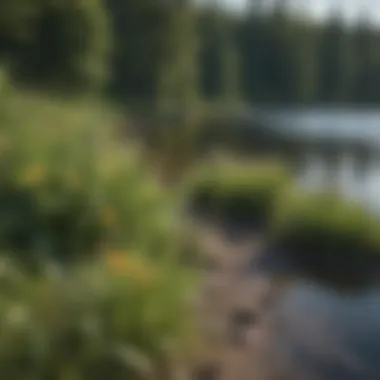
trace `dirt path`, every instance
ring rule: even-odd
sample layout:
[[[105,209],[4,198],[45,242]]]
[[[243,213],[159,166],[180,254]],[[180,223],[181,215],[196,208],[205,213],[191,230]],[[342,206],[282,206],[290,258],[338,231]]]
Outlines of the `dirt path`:
[[[339,308],[339,297],[335,306],[314,299],[315,306],[308,311],[304,299],[292,313],[284,310],[282,302],[289,289],[289,282],[280,283],[278,279],[274,282],[260,267],[265,249],[259,236],[241,239],[233,244],[217,229],[202,227],[200,241],[209,263],[204,270],[203,285],[198,307],[199,316],[203,327],[203,336],[209,350],[203,357],[206,367],[210,364],[216,371],[205,371],[193,380],[328,380],[345,379],[350,380],[379,379],[378,360],[367,359],[369,350],[360,354],[360,347],[364,337],[352,336],[349,331],[340,329],[342,315],[338,313],[334,318],[332,313]],[[353,343],[349,346],[345,343],[350,336],[358,341],[358,346]],[[270,264],[279,265],[275,258],[270,258]]]
[[[273,355],[268,355],[271,349],[271,309],[267,302],[271,290],[270,281],[259,271],[246,270],[255,266],[255,261],[259,258],[262,251],[260,237],[254,237],[243,239],[238,243],[231,243],[216,229],[204,229],[200,240],[203,249],[206,253],[210,265],[205,269],[204,280],[200,302],[198,308],[206,344],[210,346],[210,350],[208,364],[215,366],[215,373],[199,374],[198,379],[205,380],[272,380],[274,376],[271,370],[276,364],[268,361],[273,359]]]

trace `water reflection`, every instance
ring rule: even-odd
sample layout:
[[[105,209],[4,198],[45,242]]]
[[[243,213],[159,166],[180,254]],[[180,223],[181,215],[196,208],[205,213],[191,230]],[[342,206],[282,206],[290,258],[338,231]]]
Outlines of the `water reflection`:
[[[315,152],[311,151],[305,155],[303,164],[297,179],[298,185],[308,190],[321,190],[332,185],[345,197],[353,201],[358,202],[371,209],[375,209],[380,212],[380,172],[379,168],[380,160],[380,156],[374,157],[366,163],[360,163],[353,153],[343,151],[337,156],[335,162],[328,162],[322,152]]]
[[[292,282],[282,294],[276,309],[276,343],[278,347],[286,347],[289,372],[296,374],[302,372],[306,378],[329,380],[343,379],[347,380],[356,379],[365,380],[380,379],[380,289],[373,289],[367,292],[348,297],[318,285],[299,280]]]
[[[362,203],[370,208],[380,212],[380,130],[379,126],[380,120],[380,113],[378,109],[303,108],[297,109],[287,108],[289,109],[262,109],[261,116],[268,126],[275,132],[294,138],[301,144],[305,141],[317,141],[321,146],[328,141],[333,141],[342,150],[334,163],[328,163],[324,150],[310,151],[306,154],[303,167],[298,180],[301,185],[311,189],[324,188],[326,184],[337,181],[341,192],[353,200]],[[356,154],[352,152],[350,146],[352,142],[366,148],[366,154],[371,154],[361,163]]]

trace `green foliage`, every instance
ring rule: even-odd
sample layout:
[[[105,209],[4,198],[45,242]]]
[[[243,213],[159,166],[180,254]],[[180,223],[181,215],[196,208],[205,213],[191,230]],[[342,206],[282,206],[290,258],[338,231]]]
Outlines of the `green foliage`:
[[[41,1],[6,0],[0,18],[0,55],[10,62],[12,67],[12,76],[17,82],[30,84],[42,88],[64,91],[81,90],[93,90],[103,83],[110,45],[108,29],[108,22],[105,8],[100,0],[82,0],[73,2],[49,0]]]
[[[378,261],[380,257],[380,242],[379,238],[380,220],[362,208],[335,195],[327,194],[293,194],[283,198],[281,206],[277,210],[273,235],[275,246],[291,258],[304,269],[323,278],[333,277],[337,280],[342,279],[353,282],[359,277],[363,276],[370,280],[373,274],[371,270],[376,270]]]
[[[46,379],[57,378],[65,380],[80,379],[96,380],[106,378],[112,380],[153,378],[162,380],[174,378],[174,367],[185,353],[193,347],[194,334],[186,296],[193,287],[186,274],[175,266],[158,266],[137,256],[126,253],[116,253],[108,257],[107,261],[76,268],[69,275],[59,276],[45,274],[33,279],[24,277],[7,262],[1,262],[1,276],[2,290],[0,298],[0,370],[7,379]]]
[[[194,273],[179,262],[185,247],[191,249],[185,228],[178,217],[182,200],[168,190],[163,190],[156,182],[136,149],[126,141],[121,140],[117,126],[118,118],[109,108],[97,103],[80,103],[44,97],[33,93],[27,94],[8,89],[0,105],[0,323],[0,370],[7,379],[43,380],[104,379],[116,380],[133,379],[174,379],[174,372],[197,342],[189,301],[196,285]],[[32,277],[29,268],[35,268],[39,269]]]
[[[108,110],[97,104],[80,104],[49,99],[35,95],[13,94],[4,102],[0,124],[1,147],[0,152],[1,173],[0,178],[0,242],[1,248],[19,252],[23,260],[35,261],[36,256],[45,252],[62,261],[77,259],[111,246],[122,247],[144,247],[145,251],[160,256],[179,248],[180,234],[176,232],[180,227],[176,214],[177,206],[170,193],[159,186],[135,149],[125,141],[118,139],[116,127],[117,118]]]
[[[280,165],[269,163],[249,163],[229,161],[221,161],[216,163],[206,164],[190,176],[189,185],[190,197],[196,210],[220,218],[239,222],[256,224],[260,226],[266,226],[270,221],[279,197],[284,189],[290,184],[287,172]]]
[[[235,103],[237,97],[249,102],[294,103],[375,102],[379,100],[380,79],[378,45],[380,32],[371,26],[367,17],[360,18],[357,25],[347,28],[341,14],[335,14],[325,23],[313,23],[294,14],[281,2],[270,12],[249,12],[239,15],[210,7],[190,8],[191,2],[184,2],[167,6],[160,0],[82,0],[74,2],[59,0],[3,0],[0,18],[0,60],[12,65],[12,77],[19,83],[63,91],[95,88],[105,84],[107,94],[121,101],[146,105],[158,104],[159,108],[173,107],[192,108],[203,98],[219,101],[223,96],[228,103]]]
[[[171,29],[171,15],[169,7],[163,6],[162,2],[155,0],[106,0],[105,3],[110,16],[110,21],[112,29],[114,42],[114,48],[110,56],[111,69],[108,91],[119,99],[132,102],[151,101],[156,99],[158,82],[161,78],[161,68],[171,59],[167,55],[172,54],[170,43],[174,37]]]
[[[29,39],[32,28],[32,21],[38,13],[40,7],[39,2],[35,1],[21,0],[4,0],[2,3],[2,11],[0,15],[0,36],[4,38],[7,37],[10,39],[21,41]]]

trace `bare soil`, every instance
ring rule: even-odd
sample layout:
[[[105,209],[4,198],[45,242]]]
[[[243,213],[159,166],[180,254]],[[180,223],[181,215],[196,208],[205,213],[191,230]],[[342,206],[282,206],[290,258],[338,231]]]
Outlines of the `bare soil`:
[[[282,363],[274,363],[273,346],[274,341],[271,336],[271,300],[274,291],[268,278],[259,270],[254,271],[255,261],[259,260],[262,250],[262,239],[258,236],[251,236],[236,242],[232,243],[216,228],[203,228],[200,239],[201,247],[212,265],[204,270],[202,290],[197,308],[201,324],[206,347],[211,347],[207,358],[203,357],[199,370],[195,378],[201,380],[263,380],[276,379],[275,369],[278,374]]]

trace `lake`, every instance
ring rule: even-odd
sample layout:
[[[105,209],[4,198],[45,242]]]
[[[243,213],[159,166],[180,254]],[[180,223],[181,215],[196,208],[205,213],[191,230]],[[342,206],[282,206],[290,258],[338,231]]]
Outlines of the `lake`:
[[[253,309],[258,323],[253,329],[259,338],[249,356],[248,362],[252,364],[252,370],[242,364],[242,374],[222,379],[248,380],[380,380],[380,289],[375,287],[348,293],[339,292],[335,289],[294,274],[294,266],[279,252],[264,249],[260,254],[250,248],[250,242],[256,242],[258,237],[248,233],[234,234],[232,225],[221,225],[216,226],[218,244],[211,244],[221,257],[224,255],[238,257],[240,252],[246,251],[252,258],[248,271],[244,270],[240,274],[247,277],[248,284],[252,284],[252,293],[243,288],[234,297],[241,308],[240,297],[249,304],[248,309]],[[220,282],[221,278],[218,265],[210,271],[215,275],[213,287],[221,286],[218,295],[213,294],[213,299],[217,300],[224,294],[229,294]],[[267,287],[259,288],[264,283],[268,284],[272,295],[263,302],[257,296],[262,290],[265,295]],[[236,258],[246,269],[247,261]],[[222,276],[226,269],[226,264],[222,264]]]
[[[380,292],[374,289],[363,294],[349,297],[338,294],[317,284],[313,284],[300,280],[294,282],[281,296],[276,307],[276,316],[275,345],[278,355],[286,358],[287,374],[291,374],[302,379],[335,380],[374,380],[380,378]]]
[[[380,148],[380,109],[356,109],[330,108],[305,108],[295,109],[291,108],[283,109],[278,109],[264,108],[258,111],[259,116],[266,119],[280,128],[298,136],[309,136],[317,138],[326,138],[355,139],[379,146]]]
[[[367,147],[371,150],[371,157],[364,165],[359,162],[357,156],[349,150],[343,149],[333,163],[327,163],[323,150],[316,149],[305,154],[304,162],[301,166],[297,181],[301,186],[311,189],[322,188],[333,180],[338,183],[341,193],[354,201],[360,202],[370,209],[380,213],[380,110],[374,109],[357,109],[313,108],[311,109],[304,108],[300,109],[262,109],[253,113],[252,119],[257,118],[270,129],[281,136],[286,136],[296,140],[300,144],[304,141],[318,141],[322,144],[328,140],[333,141],[339,145],[352,141]]]
[[[370,289],[362,293],[350,296],[341,294],[320,284],[308,282],[303,279],[295,279],[288,284],[275,307],[275,346],[278,353],[286,358],[288,376],[283,378],[327,380],[371,380],[380,379],[380,289]],[[380,110],[374,109],[347,110],[343,109],[325,109],[277,110],[276,109],[261,111],[274,126],[297,138],[334,139],[343,141],[349,139],[360,141],[379,151],[379,155],[370,163],[364,172],[359,172],[359,176],[355,176],[352,169],[352,157],[346,156],[341,157],[341,165],[335,174],[341,178],[341,192],[351,199],[360,201],[373,210],[380,212]],[[323,175],[323,156],[310,155],[298,179],[300,185],[311,188],[316,188],[321,184]]]

